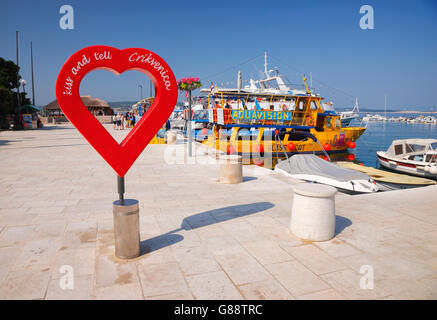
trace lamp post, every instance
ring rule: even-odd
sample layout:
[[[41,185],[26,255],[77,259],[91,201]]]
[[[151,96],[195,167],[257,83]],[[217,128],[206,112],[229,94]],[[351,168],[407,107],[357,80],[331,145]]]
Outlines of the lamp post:
[[[138,85],[139,88],[140,86],[141,92],[141,97],[140,101],[143,100],[143,92],[142,94],[143,86],[142,85]]]
[[[179,89],[183,91],[187,91],[188,95],[188,103],[189,101],[188,110],[188,114],[186,118],[188,118],[187,124],[187,128],[188,150],[188,156],[191,157],[192,155],[192,142],[191,121],[192,120],[191,113],[191,91],[201,87],[201,83],[198,78],[185,78],[177,81],[178,87]]]
[[[20,78],[20,82],[23,87],[23,91],[24,95],[26,94],[25,90],[25,86],[27,82],[25,81],[27,80],[21,79]]]

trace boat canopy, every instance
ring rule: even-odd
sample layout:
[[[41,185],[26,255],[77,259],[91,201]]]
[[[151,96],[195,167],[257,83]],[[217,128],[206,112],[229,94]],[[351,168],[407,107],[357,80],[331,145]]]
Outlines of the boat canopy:
[[[437,139],[405,139],[403,140],[394,140],[388,149],[386,155],[390,157],[401,158],[408,154],[425,153],[430,150],[437,151]]]
[[[324,160],[313,154],[297,154],[288,159],[277,164],[277,167],[293,175],[303,174],[308,175],[316,175],[344,182],[344,181],[357,180],[369,180],[369,176],[361,172],[340,167]]]

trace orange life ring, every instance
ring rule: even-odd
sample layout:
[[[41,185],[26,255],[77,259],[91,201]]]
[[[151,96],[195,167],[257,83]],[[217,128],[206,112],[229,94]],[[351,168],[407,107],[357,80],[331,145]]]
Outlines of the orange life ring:
[[[284,103],[281,108],[283,112],[284,111],[288,111],[287,105]]]
[[[307,115],[306,120],[306,125],[309,126],[314,126],[314,119],[311,115]]]

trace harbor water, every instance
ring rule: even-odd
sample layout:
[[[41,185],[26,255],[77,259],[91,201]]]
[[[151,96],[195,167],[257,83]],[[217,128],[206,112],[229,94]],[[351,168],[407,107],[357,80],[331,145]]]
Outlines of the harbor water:
[[[376,152],[381,150],[385,151],[390,146],[392,141],[398,139],[420,138],[429,139],[427,138],[437,139],[437,124],[409,123],[384,121],[386,122],[369,122],[366,130],[361,137],[357,140],[355,149],[350,151],[355,154],[356,161],[365,163],[364,165],[378,168]],[[355,120],[350,124],[353,126],[366,125],[366,123],[359,120]],[[394,117],[402,116],[402,114],[393,114]]]

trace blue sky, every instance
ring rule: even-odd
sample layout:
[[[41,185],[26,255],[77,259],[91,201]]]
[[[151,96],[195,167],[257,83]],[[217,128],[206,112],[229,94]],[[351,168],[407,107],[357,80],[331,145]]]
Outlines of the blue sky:
[[[349,0],[341,1],[166,1],[70,1],[1,1],[0,24],[0,56],[15,61],[15,30],[20,31],[20,58],[21,74],[28,82],[26,92],[30,89],[30,44],[33,40],[37,105],[43,105],[54,99],[56,77],[62,65],[71,54],[85,46],[101,44],[120,48],[141,47],[154,51],[166,60],[177,77],[198,76],[207,87],[210,81],[235,83],[237,71],[241,69],[246,80],[249,76],[258,77],[257,69],[263,69],[263,52],[268,51],[270,67],[277,67],[294,83],[301,83],[301,72],[312,72],[316,91],[334,101],[337,108],[353,106],[353,97],[358,97],[361,107],[380,108],[384,106],[384,94],[387,94],[389,108],[413,108],[428,109],[437,103],[437,1],[364,1]],[[81,94],[90,94],[108,101],[135,100],[141,95],[137,84],[143,84],[143,95],[149,92],[149,83],[143,74],[132,70],[118,77],[99,69],[87,75],[81,84]],[[59,9],[64,3],[74,7],[75,30],[62,30],[59,26]],[[363,30],[359,28],[360,8],[364,3],[374,7],[375,30]],[[230,68],[248,60],[252,61],[235,68]]]

